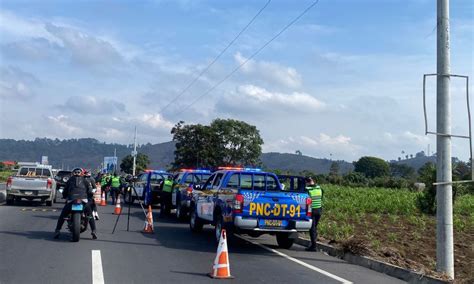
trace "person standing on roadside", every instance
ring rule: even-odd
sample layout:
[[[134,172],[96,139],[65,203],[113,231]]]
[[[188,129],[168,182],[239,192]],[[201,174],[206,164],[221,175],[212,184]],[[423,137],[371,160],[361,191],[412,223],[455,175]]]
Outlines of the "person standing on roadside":
[[[317,235],[317,228],[322,212],[322,200],[323,192],[320,186],[315,184],[314,180],[310,176],[305,179],[306,184],[306,188],[309,194],[312,201],[311,208],[312,212],[311,217],[312,215],[312,225],[310,231],[310,238],[311,242],[309,247],[305,251],[316,251]]]
[[[116,171],[113,176],[112,175],[110,183],[111,187],[111,190],[110,190],[112,198],[112,205],[115,205],[116,203],[117,198],[120,192],[121,185],[120,178],[117,174]]]

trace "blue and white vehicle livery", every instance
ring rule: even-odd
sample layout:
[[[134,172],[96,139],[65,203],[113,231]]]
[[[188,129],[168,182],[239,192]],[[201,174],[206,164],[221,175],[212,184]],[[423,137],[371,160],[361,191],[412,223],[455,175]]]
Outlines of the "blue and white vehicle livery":
[[[202,187],[201,191],[193,196],[190,215],[190,227],[193,232],[198,232],[202,230],[204,224],[214,224],[216,241],[220,238],[222,228],[226,230],[228,235],[235,233],[247,234],[254,237],[264,234],[270,234],[275,235],[279,246],[283,248],[290,248],[297,237],[298,232],[309,231],[312,223],[311,214],[311,199],[306,191],[284,191],[276,175],[272,173],[262,171],[258,169],[242,168],[222,168],[215,172],[211,176]]]
[[[195,191],[200,189],[199,186],[202,186],[207,179],[211,176],[211,171],[202,169],[181,169],[178,173],[174,178],[174,184],[172,192],[171,201],[172,208],[176,208],[176,217],[181,220],[185,219],[188,215],[191,204],[192,197]]]

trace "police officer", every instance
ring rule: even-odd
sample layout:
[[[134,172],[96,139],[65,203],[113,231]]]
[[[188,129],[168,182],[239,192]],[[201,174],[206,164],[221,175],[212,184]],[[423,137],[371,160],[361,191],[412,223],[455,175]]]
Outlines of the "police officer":
[[[117,198],[120,192],[121,184],[120,178],[117,174],[116,172],[115,172],[111,179],[110,183],[111,187],[112,204],[115,205]]]
[[[109,173],[106,173],[102,175],[100,183],[101,183],[101,189],[104,193],[105,197],[105,200],[107,200],[108,191],[109,191],[110,178]]]
[[[55,239],[59,238],[61,229],[66,217],[71,211],[72,205],[72,201],[76,199],[81,199],[87,204],[83,207],[86,214],[89,218],[89,222],[91,229],[91,234],[93,239],[97,239],[95,220],[91,217],[92,211],[90,207],[87,202],[88,197],[88,193],[92,191],[92,187],[88,181],[82,176],[83,172],[81,168],[75,168],[72,172],[72,176],[68,180],[65,187],[63,192],[63,196],[67,201],[59,217],[55,231],[54,236]]]
[[[312,206],[311,204],[312,212],[312,225],[310,231],[310,236],[311,242],[310,246],[305,251],[316,251],[317,233],[317,226],[321,217],[322,211],[322,200],[323,192],[320,186],[315,184],[315,183],[311,177],[308,177],[305,179],[306,183],[306,188],[312,200]]]
[[[173,184],[173,178],[172,176],[168,176],[168,178],[164,180],[163,184],[161,200],[161,211],[160,211],[162,215],[168,214],[170,210]]]

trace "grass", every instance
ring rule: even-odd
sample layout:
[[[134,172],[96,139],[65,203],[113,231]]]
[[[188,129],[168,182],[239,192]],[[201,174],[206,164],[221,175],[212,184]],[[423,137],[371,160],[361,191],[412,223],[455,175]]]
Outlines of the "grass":
[[[7,182],[5,181],[9,178],[8,177],[12,175],[12,173],[9,169],[8,171],[0,171],[0,182]]]

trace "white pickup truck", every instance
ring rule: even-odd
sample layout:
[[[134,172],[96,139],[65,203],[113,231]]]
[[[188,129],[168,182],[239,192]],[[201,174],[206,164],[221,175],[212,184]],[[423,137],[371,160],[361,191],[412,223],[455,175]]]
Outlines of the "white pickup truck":
[[[56,181],[54,180],[51,166],[36,164],[38,165],[24,166],[20,167],[16,175],[9,177],[6,184],[6,204],[11,205],[16,201],[23,199],[31,200],[38,199],[42,202],[46,202],[46,206],[51,206],[56,200]]]

